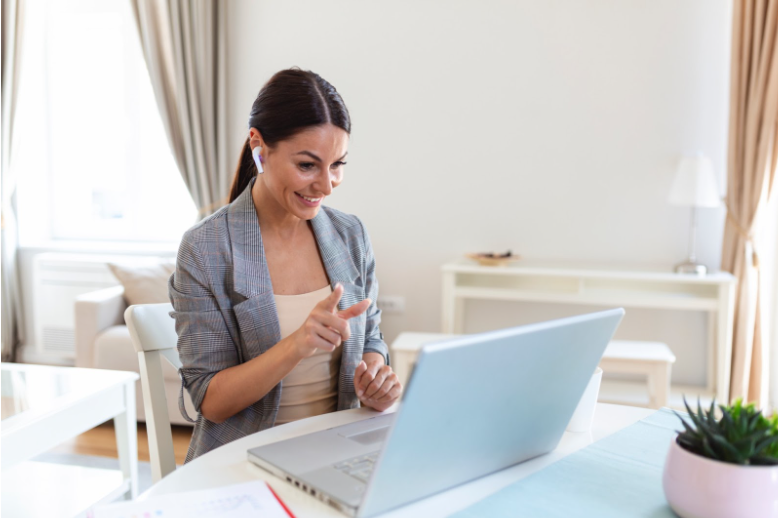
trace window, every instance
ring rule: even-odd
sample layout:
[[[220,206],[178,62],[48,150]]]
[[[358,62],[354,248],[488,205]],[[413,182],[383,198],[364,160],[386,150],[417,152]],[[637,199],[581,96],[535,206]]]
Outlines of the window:
[[[157,107],[130,7],[126,0],[47,0],[28,3],[23,62],[12,158],[17,172],[20,239],[23,245],[26,239],[139,241],[177,242],[185,230],[196,222],[197,211],[173,158]]]

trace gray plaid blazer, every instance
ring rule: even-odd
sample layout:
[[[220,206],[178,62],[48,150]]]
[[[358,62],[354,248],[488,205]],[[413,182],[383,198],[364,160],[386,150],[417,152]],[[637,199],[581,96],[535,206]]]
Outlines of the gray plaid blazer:
[[[234,201],[197,224],[185,233],[179,248],[175,273],[170,277],[168,285],[178,339],[177,347],[183,366],[180,370],[182,387],[179,405],[187,419],[183,404],[183,388],[188,391],[198,413],[210,381],[219,371],[257,357],[280,341],[280,330],[271,281],[266,263],[261,234],[251,192],[253,181]],[[323,206],[311,224],[332,288],[340,281],[344,288],[339,308],[345,309],[369,296],[373,302],[365,313],[350,320],[351,336],[342,346],[342,357],[338,382],[338,410],[356,408],[360,404],[354,389],[353,373],[364,352],[379,352],[388,361],[388,349],[379,330],[380,311],[376,306],[378,287],[375,275],[375,261],[370,241],[363,225],[358,218]],[[282,389],[280,382],[263,398],[222,423],[214,423],[198,414],[186,462],[219,446],[274,425]]]

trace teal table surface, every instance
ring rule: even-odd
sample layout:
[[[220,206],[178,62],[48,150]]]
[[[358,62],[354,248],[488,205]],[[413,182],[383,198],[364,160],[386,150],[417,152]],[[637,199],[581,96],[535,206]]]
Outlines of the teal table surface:
[[[569,456],[454,515],[456,518],[547,517],[596,517],[603,518],[646,517],[656,518],[675,517],[664,496],[662,485],[663,466],[671,442],[682,425],[677,417],[669,409],[661,409],[648,417]]]

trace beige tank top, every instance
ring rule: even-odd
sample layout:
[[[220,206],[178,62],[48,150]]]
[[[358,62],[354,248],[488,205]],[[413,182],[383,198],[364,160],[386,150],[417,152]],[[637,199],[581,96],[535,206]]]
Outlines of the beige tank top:
[[[337,347],[332,353],[320,350],[300,362],[283,380],[280,403],[275,424],[278,425],[317,415],[336,411],[338,396],[338,377],[342,352],[341,347]],[[331,287],[327,286],[319,290],[301,295],[280,295],[274,294],[282,339],[287,337],[300,327],[317,304],[331,293]]]

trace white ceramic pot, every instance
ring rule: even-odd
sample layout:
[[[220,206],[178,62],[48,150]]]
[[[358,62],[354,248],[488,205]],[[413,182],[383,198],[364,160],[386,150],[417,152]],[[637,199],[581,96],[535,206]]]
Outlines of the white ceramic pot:
[[[690,452],[679,446],[674,439],[669,449],[664,468],[663,483],[664,494],[673,510],[683,518],[731,518],[735,517],[778,518],[778,466],[742,466],[709,459]]]

